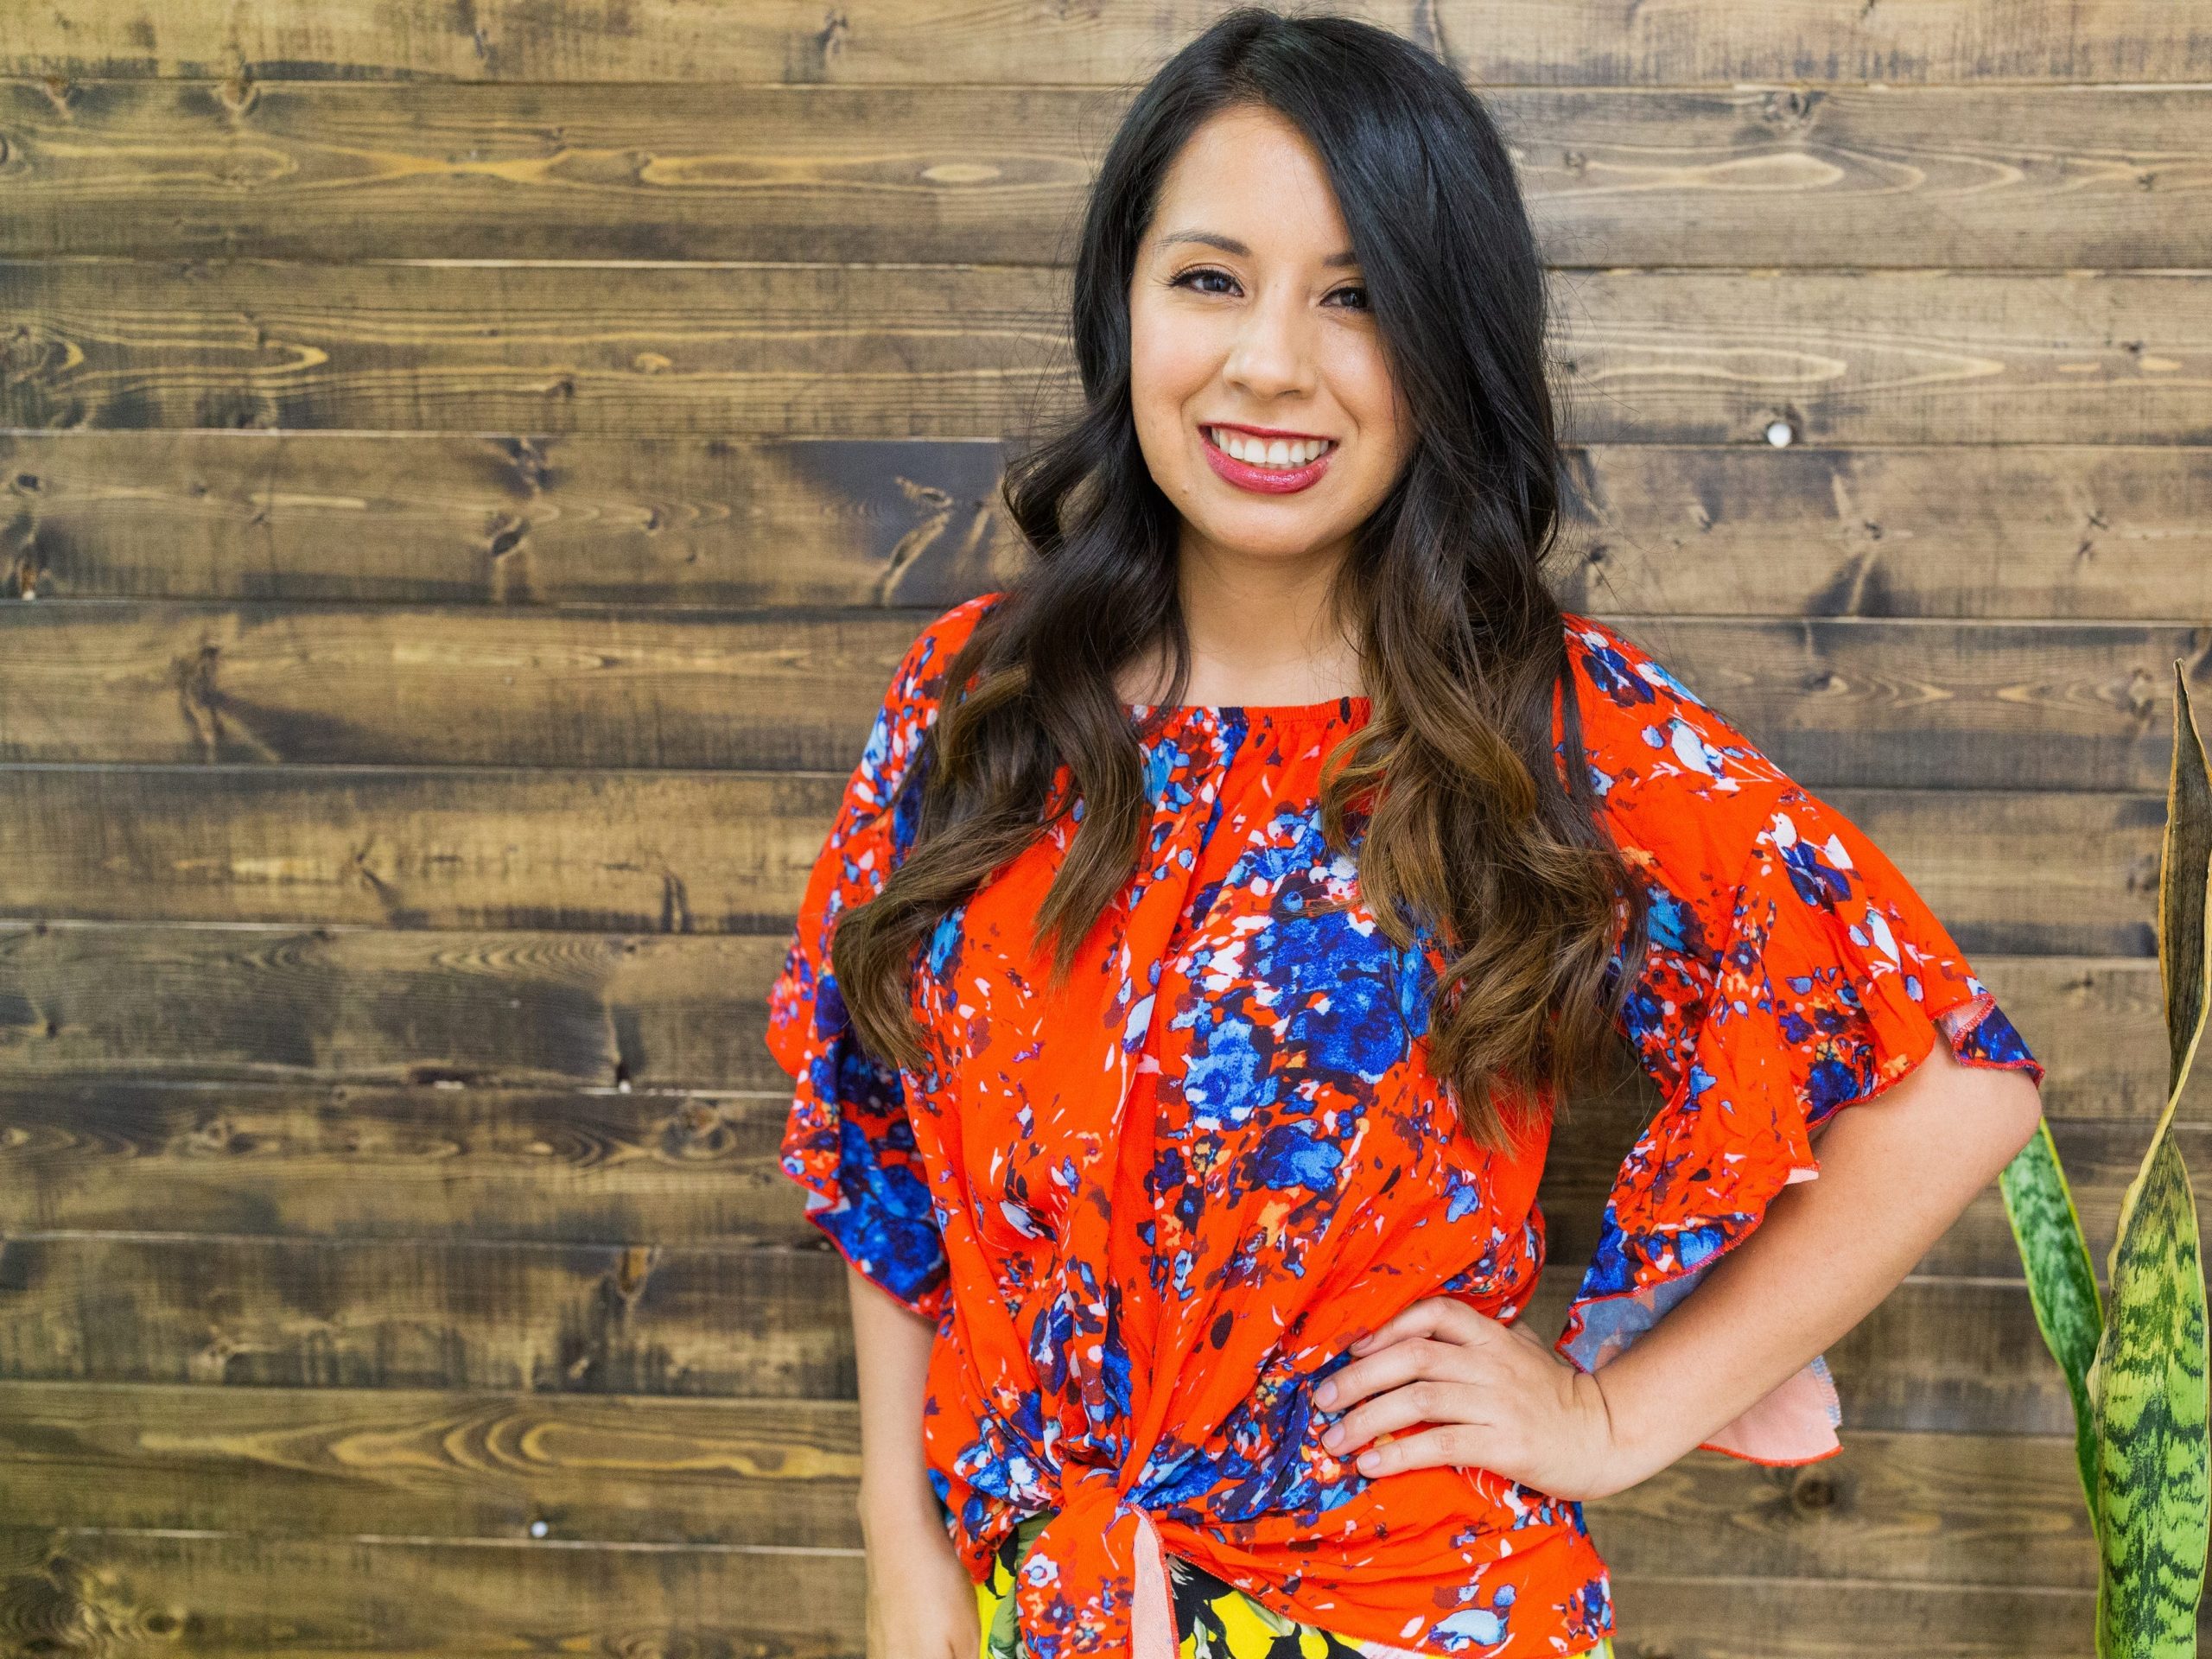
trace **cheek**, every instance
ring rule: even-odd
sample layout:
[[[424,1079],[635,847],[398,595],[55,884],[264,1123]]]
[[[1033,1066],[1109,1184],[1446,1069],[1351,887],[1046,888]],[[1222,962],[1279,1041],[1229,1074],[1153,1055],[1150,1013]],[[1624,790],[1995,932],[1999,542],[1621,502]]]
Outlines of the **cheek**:
[[[1181,405],[1211,382],[1219,353],[1205,328],[1139,310],[1131,318],[1131,371],[1133,399],[1140,407],[1148,404],[1167,420],[1179,422]]]
[[[1328,388],[1360,433],[1360,447],[1381,463],[1386,454],[1400,454],[1409,442],[1404,399],[1400,398],[1381,345],[1370,332],[1344,329],[1331,343],[1322,366]]]
[[[1402,454],[1408,440],[1402,403],[1396,397],[1393,382],[1380,351],[1363,342],[1359,349],[1346,351],[1332,379],[1339,397],[1361,433],[1368,454],[1379,464],[1385,465]]]

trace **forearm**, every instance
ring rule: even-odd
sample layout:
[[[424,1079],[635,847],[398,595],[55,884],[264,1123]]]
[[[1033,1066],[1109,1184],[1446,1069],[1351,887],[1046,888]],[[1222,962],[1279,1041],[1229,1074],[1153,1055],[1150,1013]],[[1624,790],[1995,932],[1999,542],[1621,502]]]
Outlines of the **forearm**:
[[[847,1273],[858,1372],[862,1472],[857,1501],[865,1532],[872,1538],[908,1534],[918,1526],[942,1537],[944,1530],[937,1499],[927,1481],[922,1441],[923,1406],[929,1360],[934,1339],[934,1325],[894,1300],[848,1263]]]
[[[1818,1132],[1819,1178],[1784,1187],[1755,1230],[1713,1264],[1700,1284],[1654,1327],[1597,1373],[1619,1456],[1622,1488],[1649,1477],[1706,1440],[1851,1330],[1887,1295],[2034,1133],[2040,1108],[2034,1084],[2020,1073],[1963,1065],[1939,1038],[1928,1060],[1876,1097],[1840,1109]]]

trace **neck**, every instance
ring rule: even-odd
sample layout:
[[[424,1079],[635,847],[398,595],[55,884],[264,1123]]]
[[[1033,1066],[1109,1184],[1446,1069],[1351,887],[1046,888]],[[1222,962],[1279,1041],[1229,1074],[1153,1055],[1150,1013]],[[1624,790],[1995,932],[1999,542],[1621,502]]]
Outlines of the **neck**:
[[[1319,702],[1363,691],[1357,643],[1348,636],[1332,605],[1332,585],[1347,548],[1338,547],[1305,556],[1254,557],[1230,553],[1186,537],[1179,560],[1179,597],[1191,645],[1192,662],[1183,699],[1193,703],[1264,705]],[[1154,662],[1123,680],[1130,701],[1148,702],[1165,690],[1165,662]]]

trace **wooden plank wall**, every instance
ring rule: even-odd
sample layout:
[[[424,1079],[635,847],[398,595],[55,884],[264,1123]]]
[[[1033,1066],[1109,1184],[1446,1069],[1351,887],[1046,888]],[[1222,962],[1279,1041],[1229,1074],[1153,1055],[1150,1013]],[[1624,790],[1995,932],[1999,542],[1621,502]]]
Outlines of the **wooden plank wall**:
[[[528,1649],[849,1656],[861,1646],[854,1376],[840,1273],[773,1164],[785,1103],[760,1007],[802,879],[882,684],[921,620],[1000,578],[1015,555],[991,500],[1003,450],[1074,394],[1062,319],[1072,214],[1131,89],[1218,5],[688,3],[84,1],[0,7],[0,1652],[452,1656]],[[1872,832],[1923,887],[2050,1065],[2046,1102],[2101,1263],[2163,1080],[2151,919],[2175,658],[2212,692],[2212,16],[2161,0],[1951,0],[1906,5],[1402,0],[1364,14],[1446,54],[1508,124],[1555,270],[1580,491],[1567,602],[1619,620]],[[2041,1346],[1993,1187],[1834,1357],[1847,1418],[1840,1459],[1775,1471],[1704,1452],[1590,1512],[1617,1577],[1624,1659],[2086,1654],[2095,1582],[2058,1375]],[[1556,1268],[1532,1318],[1552,1332],[1645,1096],[1599,1103],[1547,1175]],[[2212,1114],[2192,1102],[2182,1138],[2206,1179]]]

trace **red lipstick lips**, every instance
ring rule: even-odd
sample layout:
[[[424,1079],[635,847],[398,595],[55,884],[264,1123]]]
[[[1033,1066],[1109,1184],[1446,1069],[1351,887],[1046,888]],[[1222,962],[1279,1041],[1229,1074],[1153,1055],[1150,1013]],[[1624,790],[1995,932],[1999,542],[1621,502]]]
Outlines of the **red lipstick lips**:
[[[1319,436],[1217,423],[1201,426],[1199,435],[1209,463],[1218,476],[1238,487],[1261,493],[1292,493],[1308,488],[1320,480],[1337,450],[1335,442],[1312,461],[1296,468],[1256,467],[1239,461],[1218,447],[1207,435],[1208,427],[1227,426],[1229,429],[1260,436],[1293,438]]]

